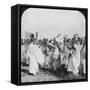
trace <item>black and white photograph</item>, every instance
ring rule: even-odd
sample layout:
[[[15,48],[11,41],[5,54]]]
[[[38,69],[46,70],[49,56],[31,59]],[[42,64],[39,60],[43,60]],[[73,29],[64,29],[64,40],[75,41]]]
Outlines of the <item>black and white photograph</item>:
[[[62,81],[73,80],[81,80],[86,79],[86,60],[87,62],[86,55],[86,20],[85,16],[81,11],[77,10],[52,9],[38,8],[27,8],[23,13],[21,19],[21,83],[36,82]]]
[[[89,49],[90,43],[90,35],[89,24],[90,0],[1,0],[0,5],[0,90],[47,90],[60,90],[58,89],[67,90],[90,90],[90,84],[89,80],[90,72],[89,58],[90,58],[89,52],[90,48]]]

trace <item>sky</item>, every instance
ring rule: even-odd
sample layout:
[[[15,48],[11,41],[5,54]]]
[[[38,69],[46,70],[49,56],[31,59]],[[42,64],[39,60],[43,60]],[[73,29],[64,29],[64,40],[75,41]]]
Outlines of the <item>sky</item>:
[[[81,36],[85,36],[85,20],[84,16],[81,12],[74,10],[64,10],[60,9],[62,10],[58,9],[60,10],[54,9],[48,9],[30,8],[26,10],[25,10],[23,14],[22,13],[21,26],[22,35],[21,33],[22,39],[25,35],[25,32],[29,32],[34,33],[38,32],[39,33],[39,37],[53,38],[54,37],[58,35],[59,33],[63,35],[67,34],[70,38],[73,34],[77,33]]]

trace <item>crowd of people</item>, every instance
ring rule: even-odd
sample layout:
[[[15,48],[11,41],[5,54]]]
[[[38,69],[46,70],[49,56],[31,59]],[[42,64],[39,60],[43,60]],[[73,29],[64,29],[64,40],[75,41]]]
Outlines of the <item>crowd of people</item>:
[[[78,34],[72,35],[74,36],[70,38],[66,35],[62,36],[63,35],[59,34],[55,37],[54,37],[51,39],[46,38],[40,39],[34,37],[34,34],[32,34],[30,38],[31,39],[25,40],[22,39],[21,44],[21,62],[23,62],[29,65],[29,73],[34,74],[32,75],[36,75],[39,71],[41,66],[41,68],[43,68],[51,70],[56,71],[63,65],[64,65],[64,68],[68,71],[66,72],[71,72],[76,76],[78,76],[79,73],[82,69],[82,73],[85,74],[86,74],[86,41],[85,37],[83,37],[81,38]]]

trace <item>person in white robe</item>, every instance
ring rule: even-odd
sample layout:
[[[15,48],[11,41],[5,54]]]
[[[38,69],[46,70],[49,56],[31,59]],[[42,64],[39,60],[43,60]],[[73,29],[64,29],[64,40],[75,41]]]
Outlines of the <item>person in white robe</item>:
[[[83,45],[81,51],[81,64],[83,67],[83,73],[86,74],[86,45],[84,40]]]
[[[68,62],[68,56],[70,52],[69,51],[67,47],[67,46],[62,47],[65,49],[63,51],[65,52],[61,52],[61,64],[66,66],[64,67],[67,68]]]
[[[31,74],[36,75],[37,72],[39,72],[39,63],[41,66],[44,62],[44,56],[41,50],[38,46],[39,45],[37,45],[33,43],[32,42],[29,46],[27,53],[27,55],[30,59],[29,64],[29,73],[33,73]]]
[[[71,54],[71,57],[69,59],[67,71],[69,71],[73,72],[74,75],[78,76],[79,69],[80,63],[80,55],[81,45],[79,44],[79,40],[76,45],[75,43],[74,46],[76,50],[76,52],[75,50],[73,54]]]
[[[52,63],[53,63],[52,54],[53,54],[52,50],[48,50],[50,51],[47,51],[47,56],[45,58],[45,63],[46,67],[44,68],[52,69],[53,68]]]
[[[73,63],[75,68],[74,73],[76,75],[78,75],[80,63],[80,55],[81,45],[75,45],[76,51],[75,55],[73,57]]]
[[[29,73],[32,73],[33,75],[37,75],[36,74],[39,70],[38,65],[37,58],[35,54],[35,47],[33,43],[32,42],[29,46],[27,53],[27,58],[28,56],[30,61],[29,62]]]
[[[60,57],[59,59],[60,55],[59,50],[57,46],[58,45],[55,45],[55,49],[53,55],[53,65],[55,72],[60,65]]]
[[[45,61],[45,56],[42,51],[41,47],[36,44],[35,45],[35,54],[37,58],[37,61],[42,67]]]
[[[85,46],[82,51],[83,51],[81,58],[82,56],[81,61],[81,63],[83,67],[83,73],[86,74],[86,63],[85,54],[86,50],[85,52]]]

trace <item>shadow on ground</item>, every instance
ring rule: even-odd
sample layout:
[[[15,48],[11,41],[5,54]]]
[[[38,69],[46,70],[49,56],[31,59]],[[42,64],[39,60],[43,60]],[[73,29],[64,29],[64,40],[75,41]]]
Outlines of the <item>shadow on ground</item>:
[[[67,70],[66,70],[64,65],[61,66],[55,71],[51,69],[50,71],[50,69],[40,68],[40,71],[36,74],[38,75],[42,75],[40,74],[47,75],[47,73],[50,77],[50,75],[58,78],[61,80],[61,79],[64,80],[68,80],[81,79],[85,79],[85,75],[81,74],[80,74],[77,76],[76,76],[71,72],[67,72]],[[26,67],[22,68],[21,71],[22,73],[23,71],[22,76],[29,75],[33,76],[33,74],[29,73],[28,66],[27,64]]]

